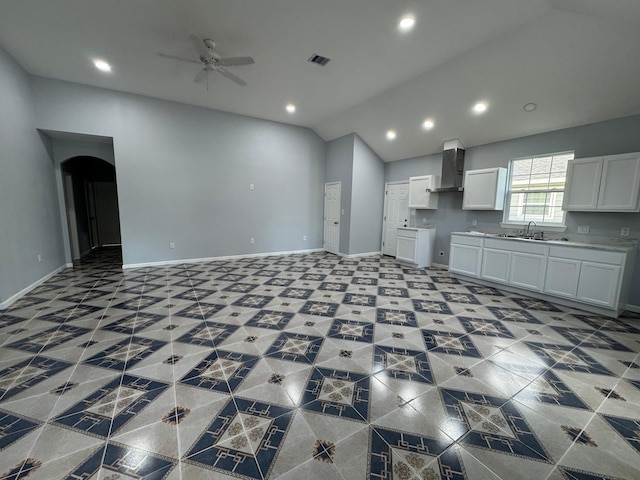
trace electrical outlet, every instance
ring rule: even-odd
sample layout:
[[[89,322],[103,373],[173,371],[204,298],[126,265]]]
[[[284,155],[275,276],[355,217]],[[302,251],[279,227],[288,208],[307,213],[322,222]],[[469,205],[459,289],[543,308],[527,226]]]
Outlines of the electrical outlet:
[[[170,242],[169,244],[169,248],[171,249],[175,249],[175,244],[174,242]]]
[[[590,227],[588,226],[578,226],[577,234],[588,234],[590,230]]]
[[[477,226],[477,221],[478,220],[474,219],[472,221],[472,226],[475,226],[473,227]]]
[[[42,261],[42,256],[39,252],[37,255],[37,259],[38,263],[41,263]],[[627,234],[628,236],[628,233]]]
[[[303,237],[303,241],[307,241],[307,237],[305,234]]]
[[[250,238],[250,242],[251,244],[255,244],[255,240],[254,238]]]
[[[439,256],[444,256],[445,254],[445,252],[444,251],[440,251],[439,254]]]
[[[254,185],[252,182],[250,185],[249,183],[249,188],[250,190],[254,190]]]
[[[620,232],[620,236],[629,236],[630,232],[630,228],[628,227],[622,227]]]

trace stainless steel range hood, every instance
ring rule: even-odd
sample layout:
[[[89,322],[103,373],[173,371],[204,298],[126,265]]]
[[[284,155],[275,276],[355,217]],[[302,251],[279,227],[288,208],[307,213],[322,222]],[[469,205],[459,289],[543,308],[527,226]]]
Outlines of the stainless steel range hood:
[[[462,192],[465,150],[463,145],[459,139],[455,139],[444,142],[441,177],[441,184],[439,188],[430,190],[435,193],[444,192]]]

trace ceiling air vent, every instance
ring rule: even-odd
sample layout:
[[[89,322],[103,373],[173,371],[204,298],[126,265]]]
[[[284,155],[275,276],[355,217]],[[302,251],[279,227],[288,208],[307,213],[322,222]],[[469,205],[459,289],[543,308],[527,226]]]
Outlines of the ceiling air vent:
[[[331,59],[321,56],[317,54],[313,54],[308,60],[309,62],[317,64],[323,66],[325,66]]]

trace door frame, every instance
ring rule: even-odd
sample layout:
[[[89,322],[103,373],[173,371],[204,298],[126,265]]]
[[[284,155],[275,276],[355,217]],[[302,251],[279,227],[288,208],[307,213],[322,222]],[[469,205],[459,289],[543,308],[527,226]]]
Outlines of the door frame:
[[[384,197],[383,214],[382,233],[381,235],[380,252],[384,255],[383,250],[384,252],[384,245],[386,227],[387,207],[387,200],[388,194],[387,196],[388,187],[391,185],[409,184],[408,180],[404,181],[385,182],[384,189]],[[410,209],[409,212],[410,215]]]
[[[340,255],[340,243],[341,221],[341,193],[342,195],[341,181],[335,181],[333,182],[327,182],[324,184],[323,207],[323,249],[328,252],[336,255]],[[337,247],[335,252],[326,249],[326,209],[326,197],[327,199],[326,190],[329,185],[339,185],[339,195],[338,216],[339,220],[337,229],[338,231],[337,238],[338,242]]]
[[[81,256],[80,252],[75,205],[74,194],[73,177],[70,173],[62,172],[64,200],[69,238],[71,254],[71,260],[75,261],[79,260]]]
[[[101,246],[101,242],[97,222],[97,217],[95,199],[94,182],[85,179],[84,184],[85,185],[87,213],[89,225],[89,231],[91,250]]]

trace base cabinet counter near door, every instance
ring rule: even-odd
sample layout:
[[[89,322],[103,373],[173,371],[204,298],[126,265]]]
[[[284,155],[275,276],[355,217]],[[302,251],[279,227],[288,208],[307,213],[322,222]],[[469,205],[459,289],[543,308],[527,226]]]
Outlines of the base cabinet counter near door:
[[[581,244],[570,242],[553,241],[541,242],[531,240],[504,238],[466,233],[453,233],[451,237],[450,264],[449,270],[454,276],[467,277],[473,281],[510,290],[555,302],[611,316],[617,316],[625,309],[635,257],[635,247],[629,247]]]
[[[397,229],[397,250],[396,259],[403,262],[411,264],[419,268],[429,267],[432,263],[436,229],[432,228],[423,228],[401,227]]]

